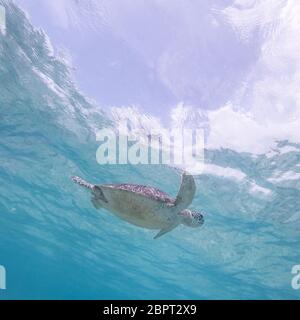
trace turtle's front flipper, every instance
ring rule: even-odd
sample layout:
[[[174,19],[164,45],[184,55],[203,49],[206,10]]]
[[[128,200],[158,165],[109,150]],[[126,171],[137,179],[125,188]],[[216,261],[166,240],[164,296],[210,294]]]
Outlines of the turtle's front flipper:
[[[155,236],[153,239],[156,239],[171,231],[179,225],[177,224],[173,224],[169,226],[160,230]]]
[[[180,211],[187,208],[191,203],[194,197],[196,190],[196,185],[193,176],[185,172],[182,176],[181,184],[180,189],[176,198],[175,203],[176,208]]]

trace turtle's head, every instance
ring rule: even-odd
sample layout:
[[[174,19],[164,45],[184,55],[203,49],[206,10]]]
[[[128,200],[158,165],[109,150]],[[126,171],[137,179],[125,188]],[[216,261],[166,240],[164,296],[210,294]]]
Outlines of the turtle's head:
[[[181,222],[183,224],[190,227],[197,228],[195,227],[200,227],[204,222],[204,218],[202,213],[200,212],[193,211],[186,209],[182,211],[178,214],[182,217]]]

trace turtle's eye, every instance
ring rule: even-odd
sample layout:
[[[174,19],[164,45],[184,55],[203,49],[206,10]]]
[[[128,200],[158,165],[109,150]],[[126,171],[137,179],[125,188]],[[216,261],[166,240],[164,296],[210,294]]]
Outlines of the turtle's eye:
[[[192,216],[194,220],[195,220],[197,224],[203,224],[204,220],[203,215],[199,212],[192,212]]]

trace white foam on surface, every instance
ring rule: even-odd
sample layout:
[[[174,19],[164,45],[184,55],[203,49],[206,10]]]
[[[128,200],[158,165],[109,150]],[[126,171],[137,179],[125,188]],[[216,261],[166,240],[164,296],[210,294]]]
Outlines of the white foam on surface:
[[[217,176],[219,177],[233,179],[237,181],[241,181],[246,178],[246,174],[239,170],[228,167],[222,167],[217,165],[211,164],[205,164],[204,167],[203,174],[207,174]]]
[[[279,172],[277,171],[272,177],[267,180],[274,183],[285,181],[292,180],[296,180],[300,179],[300,173],[293,171]]]
[[[254,194],[262,194],[268,196],[272,194],[272,190],[269,189],[261,186],[253,182],[250,183],[250,187],[249,191]]]

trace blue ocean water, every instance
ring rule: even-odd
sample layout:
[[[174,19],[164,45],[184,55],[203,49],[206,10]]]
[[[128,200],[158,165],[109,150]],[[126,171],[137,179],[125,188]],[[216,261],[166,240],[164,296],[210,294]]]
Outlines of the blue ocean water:
[[[192,206],[206,212],[204,226],[200,229],[191,229],[181,226],[158,240],[153,241],[154,232],[135,227],[120,220],[104,210],[96,211],[90,202],[87,192],[72,183],[69,176],[78,175],[96,183],[126,182],[153,185],[175,196],[180,184],[180,174],[168,166],[100,166],[96,160],[97,143],[95,137],[95,129],[114,125],[105,114],[86,99],[75,87],[65,64],[53,56],[44,33],[34,29],[24,14],[9,1],[0,0],[6,8],[7,20],[7,35],[0,34],[0,225],[0,264],[6,268],[6,290],[0,290],[0,299],[233,299],[300,299],[300,292],[292,288],[292,267],[300,263],[299,247],[300,243],[300,145],[281,140],[272,154],[256,156],[227,149],[206,150],[205,159],[212,169],[196,177],[197,193]],[[231,174],[219,174],[220,168]]]

